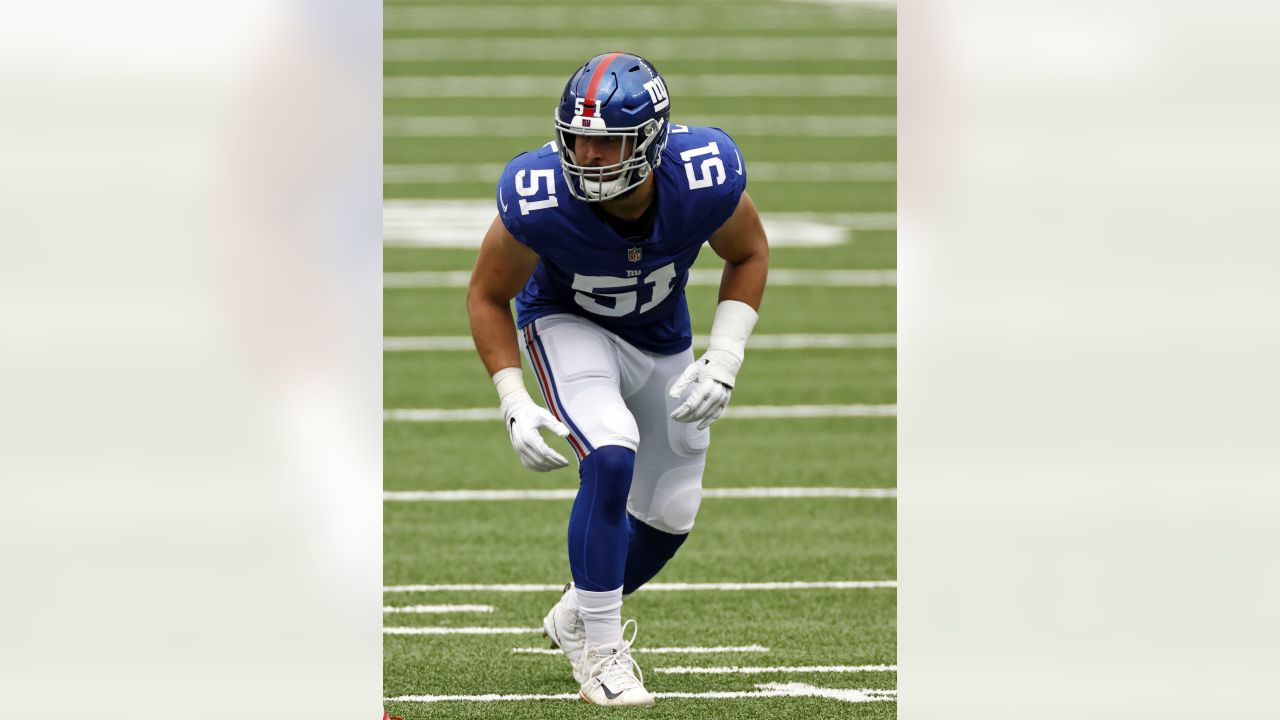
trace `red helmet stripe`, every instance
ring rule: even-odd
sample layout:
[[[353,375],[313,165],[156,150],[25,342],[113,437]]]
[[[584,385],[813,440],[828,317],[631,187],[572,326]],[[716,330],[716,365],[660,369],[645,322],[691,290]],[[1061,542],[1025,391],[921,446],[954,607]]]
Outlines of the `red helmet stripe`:
[[[589,83],[584,103],[584,108],[583,115],[586,117],[595,117],[595,109],[597,88],[604,75],[607,68],[622,52],[614,52],[605,56],[602,61],[598,64]]]

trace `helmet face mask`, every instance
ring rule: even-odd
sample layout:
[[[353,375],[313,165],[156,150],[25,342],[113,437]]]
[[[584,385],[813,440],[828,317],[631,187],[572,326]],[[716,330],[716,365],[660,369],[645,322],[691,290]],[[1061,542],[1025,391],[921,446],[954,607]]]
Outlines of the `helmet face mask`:
[[[624,53],[607,53],[594,58],[576,71],[567,84],[554,118],[562,170],[571,193],[580,200],[598,202],[619,198],[640,185],[660,163],[669,128],[669,102],[663,80],[648,62],[637,56]],[[593,167],[585,164],[575,151],[577,138],[587,136],[620,138],[621,153],[608,164]]]
[[[592,203],[617,198],[641,184],[660,161],[661,149],[656,153],[658,160],[651,165],[648,159],[648,151],[660,137],[665,141],[666,119],[648,121],[642,126],[605,131],[595,130],[585,131],[581,128],[564,126],[557,116],[556,123],[562,168],[571,191],[578,198]],[[620,139],[619,154],[612,157],[617,162],[596,166],[586,166],[576,153],[577,137],[602,136]]]

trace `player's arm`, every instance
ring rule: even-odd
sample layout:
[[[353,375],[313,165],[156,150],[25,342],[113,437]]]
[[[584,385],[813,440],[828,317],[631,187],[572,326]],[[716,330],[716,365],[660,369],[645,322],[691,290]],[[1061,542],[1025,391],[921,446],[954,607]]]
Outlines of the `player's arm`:
[[[709,239],[709,245],[725,262],[720,286],[719,303],[730,300],[745,303],[758,312],[766,282],[769,252],[767,240],[761,220],[754,204],[749,195],[744,191],[734,213]]]
[[[539,262],[539,256],[530,248],[516,240],[502,223],[496,216],[483,241],[471,276],[467,294],[467,307],[474,343],[490,376],[505,368],[521,366],[510,302],[523,288]]]
[[[545,426],[564,438],[570,430],[534,402],[524,386],[514,320],[509,303],[521,290],[538,265],[539,257],[534,251],[516,240],[499,219],[495,218],[484,239],[469,284],[466,303],[474,344],[498,391],[506,427],[513,446],[522,464],[531,470],[546,471],[566,466],[569,462],[545,443],[538,429]]]
[[[725,260],[717,308],[706,352],[683,372],[671,389],[670,396],[678,399],[687,388],[693,387],[685,401],[671,413],[671,418],[684,422],[698,422],[700,429],[709,426],[719,417],[728,403],[744,358],[746,342],[756,323],[767,277],[768,245],[760,218],[750,197],[744,191],[733,214],[709,239],[712,249]]]

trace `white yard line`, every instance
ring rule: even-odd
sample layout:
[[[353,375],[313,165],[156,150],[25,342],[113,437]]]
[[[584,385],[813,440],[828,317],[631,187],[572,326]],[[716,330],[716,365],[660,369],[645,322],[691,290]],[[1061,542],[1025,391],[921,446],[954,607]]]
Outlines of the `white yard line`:
[[[682,116],[673,119],[683,125],[722,127],[734,137],[774,137],[782,135],[796,137],[895,137],[897,116],[831,115],[748,115]],[[383,121],[383,136],[410,137],[528,137],[531,148],[546,142],[550,123],[548,115],[509,117],[479,116],[386,116]]]
[[[896,40],[892,37],[823,37],[803,36],[783,37],[763,35],[734,37],[732,42],[692,42],[686,37],[647,37],[642,40],[645,57],[661,58],[664,63],[676,60],[896,60]],[[636,44],[635,38],[468,38],[386,39],[383,43],[384,61],[433,61],[446,60],[451,62],[537,59],[541,61],[565,60],[579,63],[596,54],[604,47],[628,47]]]
[[[700,591],[772,591],[818,589],[870,589],[897,588],[897,580],[879,580],[875,581],[814,581],[689,583],[648,583],[637,590],[643,592]],[[563,591],[563,584],[416,584],[412,585],[384,586],[383,591],[387,593],[404,592],[536,592]]]
[[[823,75],[736,74],[707,74],[703,75],[665,75],[668,88],[680,88],[680,98],[713,97],[896,97],[896,77],[888,75],[827,74]],[[567,81],[564,74],[551,75],[432,75],[389,76],[383,79],[383,94],[385,99],[408,98],[508,98],[512,97],[557,98]]]
[[[758,683],[755,691],[664,692],[653,693],[657,699],[729,699],[787,697],[816,697],[854,703],[881,702],[892,702],[896,700],[896,691],[880,689],[846,689],[824,688],[802,683]],[[406,695],[384,698],[385,702],[409,702],[420,703],[443,702],[474,702],[564,700],[579,700],[578,693],[561,693],[557,694],[525,694],[441,695]]]
[[[787,666],[753,667],[730,666],[714,667],[679,666],[675,667],[656,667],[651,670],[659,674],[786,674],[813,673],[857,673],[880,672],[897,672],[897,665],[881,665],[852,666],[842,665],[820,666]]]
[[[752,336],[748,342],[748,348],[755,350],[846,349],[887,349],[896,347],[896,334],[762,334]],[[474,344],[471,336],[400,336],[383,338],[383,350],[387,352],[459,351],[474,351]],[[709,336],[694,335],[693,342],[694,348],[706,348]]]
[[[498,635],[543,633],[543,628],[493,627],[418,627],[392,626],[383,628],[384,634],[389,635]]]
[[[633,648],[632,652],[640,654],[712,654],[735,653],[767,653],[770,648],[760,645],[705,647],[696,646],[688,647],[647,647]],[[536,647],[512,648],[512,654],[563,655],[562,650]]]
[[[408,7],[388,6],[383,9],[384,28],[390,30],[428,29],[433,30],[458,29],[489,30],[573,30],[579,33],[616,33],[621,25],[634,32],[676,30],[704,26],[725,30],[847,29],[892,28],[897,25],[893,13],[879,8],[833,7],[826,12],[797,12],[795,8],[770,4],[734,5],[731,11],[721,5],[701,6],[691,3],[661,6],[627,6],[624,18],[615,7],[600,5],[539,4],[509,4],[474,6],[445,5],[434,7]],[[635,48],[639,52],[648,52],[647,48]]]
[[[821,270],[770,268],[768,275],[768,284],[776,286],[832,287],[896,287],[896,269]],[[411,272],[386,272],[383,276],[383,288],[409,289],[422,288],[461,288],[469,286],[471,271],[415,271]],[[723,270],[691,269],[688,274],[687,286],[702,287],[719,287]]]
[[[461,605],[425,605],[403,606],[384,606],[383,613],[433,614],[464,613],[492,613],[496,609],[491,605],[463,604]]]
[[[535,489],[418,491],[384,491],[384,501],[395,502],[517,501],[524,500],[573,500],[576,496],[576,489]],[[804,487],[749,487],[745,488],[708,488],[703,490],[702,498],[721,499],[834,498],[871,498],[876,499],[897,498],[896,488]]]
[[[891,183],[896,180],[896,162],[789,162],[759,161],[746,163],[746,173],[750,182],[809,183],[844,182],[876,182]],[[388,164],[383,167],[383,184],[417,184],[496,183],[506,165],[496,163],[427,163],[423,164]]]
[[[383,337],[383,350],[387,352],[449,351],[474,351],[474,343],[471,336],[420,336],[414,337],[403,336],[399,337]]]
[[[874,405],[855,404],[851,405],[747,406],[728,407],[724,412],[723,419],[813,418],[856,417],[896,417],[896,405]],[[450,409],[430,408],[389,409],[384,411],[384,422],[469,422],[501,420],[503,416],[499,408],[485,408]]]
[[[384,242],[387,246],[476,249],[496,215],[495,200],[388,200],[384,202],[383,217]],[[893,231],[896,227],[896,215],[892,213],[827,213],[776,212],[762,214],[762,221],[772,247],[830,247],[849,243],[852,231]]]

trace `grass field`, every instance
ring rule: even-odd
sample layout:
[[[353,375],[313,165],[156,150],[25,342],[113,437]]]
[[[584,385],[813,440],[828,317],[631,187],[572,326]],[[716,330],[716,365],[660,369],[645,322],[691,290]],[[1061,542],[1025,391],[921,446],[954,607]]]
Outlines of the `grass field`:
[[[655,581],[675,587],[643,590],[627,600],[623,616],[639,621],[637,659],[659,700],[655,708],[617,711],[583,705],[563,657],[530,650],[547,646],[536,628],[569,577],[564,545],[569,499],[388,500],[384,507],[385,606],[384,681],[385,708],[403,718],[572,718],[611,715],[656,718],[891,718],[896,716],[896,499],[892,497],[819,497],[807,488],[895,488],[896,288],[890,279],[853,285],[822,281],[769,287],[730,411],[715,427],[704,484],[708,489],[791,488],[801,496],[705,498],[690,540]],[[550,139],[550,112],[570,71],[594,53],[622,48],[646,56],[668,77],[674,122],[721,126],[740,143],[748,167],[749,189],[770,231],[772,270],[895,269],[894,9],[883,3],[676,1],[619,6],[585,2],[449,4],[385,0],[387,223],[384,267],[387,274],[469,271],[481,235],[493,215],[493,167]],[[495,409],[496,397],[475,352],[468,348],[463,288],[427,285],[384,290],[384,399],[387,409]],[[521,469],[498,420],[386,423],[383,441],[387,491],[575,490],[576,468],[538,475]],[[706,335],[714,307],[714,286],[689,289],[695,334]],[[738,407],[778,414],[806,405],[808,417],[733,417]],[[874,408],[874,417],[840,417],[837,408]],[[714,270],[720,262],[706,249],[696,268]],[[868,583],[800,588],[776,583]]]

